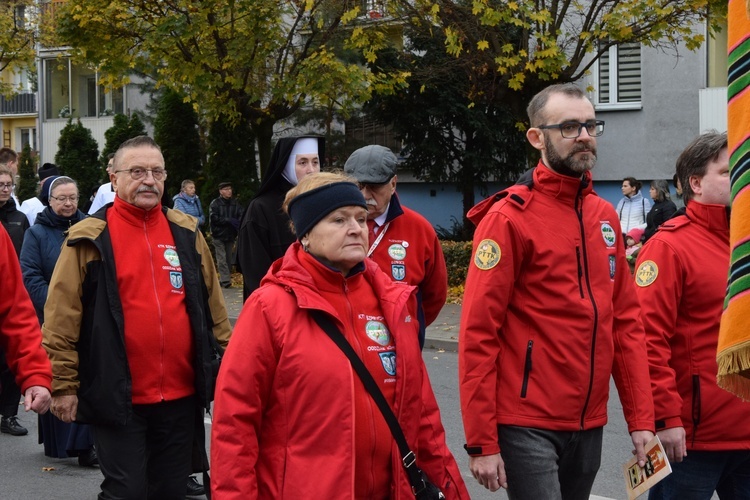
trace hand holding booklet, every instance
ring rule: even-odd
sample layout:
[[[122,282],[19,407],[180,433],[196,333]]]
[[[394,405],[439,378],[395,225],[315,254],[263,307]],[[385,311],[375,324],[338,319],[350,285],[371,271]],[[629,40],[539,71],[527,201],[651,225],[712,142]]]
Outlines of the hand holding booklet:
[[[636,457],[631,458],[623,465],[623,469],[626,485],[629,500],[634,499],[648,490],[672,472],[666,453],[657,435],[645,446],[647,459],[644,468],[638,465]]]

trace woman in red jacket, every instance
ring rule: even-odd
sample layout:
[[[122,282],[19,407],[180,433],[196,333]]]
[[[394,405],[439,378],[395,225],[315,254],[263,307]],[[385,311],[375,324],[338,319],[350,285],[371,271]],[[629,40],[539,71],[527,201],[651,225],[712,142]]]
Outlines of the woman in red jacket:
[[[446,445],[439,412],[420,353],[414,287],[394,283],[367,258],[367,206],[356,185],[347,176],[325,173],[308,176],[287,194],[284,204],[298,239],[274,265],[244,307],[223,360],[217,386],[211,448],[213,498],[341,498],[404,499],[415,498],[390,429],[347,358],[312,318],[311,311],[323,311],[342,333],[368,369],[396,415],[419,466],[448,498],[469,498],[455,461]]]

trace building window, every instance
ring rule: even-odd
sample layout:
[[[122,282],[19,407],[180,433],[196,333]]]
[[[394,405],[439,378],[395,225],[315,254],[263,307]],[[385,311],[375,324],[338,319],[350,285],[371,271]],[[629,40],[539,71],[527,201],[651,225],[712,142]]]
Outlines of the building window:
[[[46,59],[45,64],[45,93],[46,119],[77,117],[86,117],[109,116],[117,113],[124,114],[124,93],[122,88],[115,89],[99,84],[98,73],[90,68],[73,64],[70,60]]]
[[[599,58],[595,73],[596,77],[597,107],[602,108],[610,107],[631,108],[640,108],[641,100],[641,48],[639,43],[625,43],[611,47]]]
[[[37,149],[37,137],[36,128],[23,128],[19,129],[20,133],[20,140],[21,148],[22,150],[27,144],[33,152]]]

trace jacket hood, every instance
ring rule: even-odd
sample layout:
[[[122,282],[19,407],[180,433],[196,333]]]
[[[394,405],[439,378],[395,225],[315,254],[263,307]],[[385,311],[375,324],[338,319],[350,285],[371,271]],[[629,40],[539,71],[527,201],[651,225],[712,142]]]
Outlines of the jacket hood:
[[[339,317],[331,306],[317,291],[318,287],[314,279],[301,263],[299,259],[299,252],[303,251],[300,242],[294,242],[287,250],[283,258],[275,261],[260,283],[261,287],[271,283],[281,286],[293,292],[300,308],[322,310]],[[389,309],[392,314],[405,306],[410,297],[415,293],[416,287],[393,282],[385,273],[381,272],[377,264],[369,258],[364,260],[364,269],[360,271],[366,280],[371,283],[377,296],[381,298],[381,305],[385,311]],[[350,277],[345,278],[338,273],[331,273],[332,280],[341,280],[342,286]]]
[[[263,178],[260,186],[255,196],[256,197],[272,190],[282,183],[292,186],[287,180],[283,178],[282,174],[287,163],[294,146],[298,139],[307,138],[313,138],[318,140],[318,155],[322,166],[325,155],[325,139],[321,137],[309,135],[304,136],[290,137],[285,137],[278,140],[275,147],[270,161],[263,174]]]

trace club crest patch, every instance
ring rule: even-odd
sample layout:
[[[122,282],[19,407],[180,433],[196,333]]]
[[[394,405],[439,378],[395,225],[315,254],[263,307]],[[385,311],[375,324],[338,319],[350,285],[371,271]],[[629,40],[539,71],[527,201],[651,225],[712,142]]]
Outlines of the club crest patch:
[[[392,351],[388,352],[379,353],[382,365],[386,373],[391,376],[396,376],[396,353]]]
[[[403,281],[405,278],[405,265],[401,264],[392,264],[392,275],[393,279],[399,281]]]
[[[609,269],[610,279],[614,279],[616,272],[616,260],[614,255],[610,255],[609,257],[608,255],[609,265]]]
[[[183,280],[182,273],[180,272],[170,272],[170,282],[174,289],[181,289],[183,285]]]
[[[395,260],[402,261],[406,258],[406,248],[402,244],[398,243],[391,245],[388,249],[388,253],[391,258]]]
[[[178,255],[175,249],[167,249],[164,253],[164,257],[171,267],[179,267],[180,263]]]
[[[494,268],[499,263],[501,255],[501,251],[498,244],[494,241],[490,239],[484,239],[477,245],[477,249],[474,258],[474,264],[481,270],[488,270]]]
[[[365,326],[366,334],[371,340],[382,346],[388,346],[391,342],[390,333],[385,324],[379,321],[368,321]]]
[[[654,283],[658,275],[658,266],[654,261],[648,260],[641,263],[635,273],[635,281],[638,286],[645,287]]]
[[[616,233],[609,223],[604,222],[601,226],[601,232],[605,243],[607,247],[611,247],[615,245],[616,241]]]

